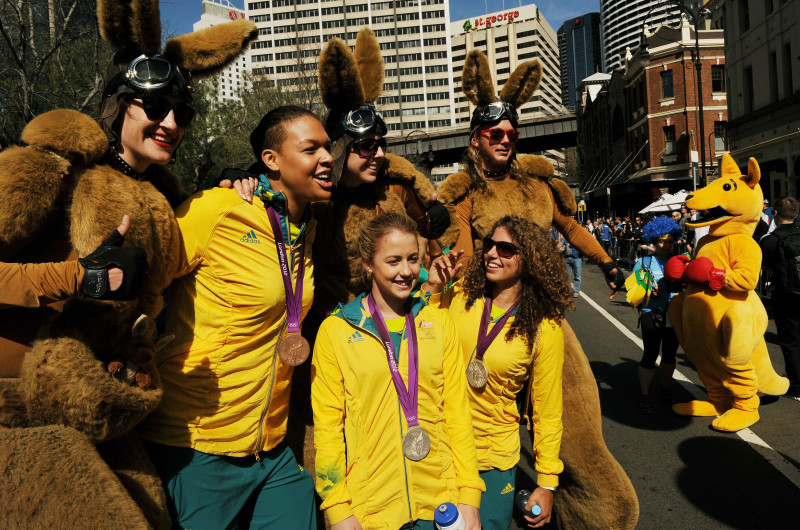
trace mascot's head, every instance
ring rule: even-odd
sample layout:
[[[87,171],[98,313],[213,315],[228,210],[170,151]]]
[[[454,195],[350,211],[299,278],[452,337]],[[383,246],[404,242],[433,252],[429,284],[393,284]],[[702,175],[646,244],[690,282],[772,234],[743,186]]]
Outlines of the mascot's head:
[[[713,236],[722,236],[740,233],[752,235],[761,215],[763,199],[763,193],[759,185],[760,177],[760,170],[755,158],[749,158],[747,175],[742,175],[730,154],[724,154],[720,168],[721,176],[709,185],[690,194],[686,199],[686,207],[704,212],[700,219],[685,223],[692,228],[710,226],[709,234]]]

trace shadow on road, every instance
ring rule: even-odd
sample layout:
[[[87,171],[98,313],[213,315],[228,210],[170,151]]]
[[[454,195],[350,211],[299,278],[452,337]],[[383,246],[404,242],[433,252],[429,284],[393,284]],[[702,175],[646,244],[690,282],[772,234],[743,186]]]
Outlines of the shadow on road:
[[[758,465],[759,456],[742,440],[732,435],[728,437],[713,436],[692,438],[684,441],[678,446],[678,453],[685,467],[679,471],[676,480],[678,488],[688,501],[711,517],[733,528],[748,529],[785,528],[795,526],[800,518],[800,490],[771,466]]]

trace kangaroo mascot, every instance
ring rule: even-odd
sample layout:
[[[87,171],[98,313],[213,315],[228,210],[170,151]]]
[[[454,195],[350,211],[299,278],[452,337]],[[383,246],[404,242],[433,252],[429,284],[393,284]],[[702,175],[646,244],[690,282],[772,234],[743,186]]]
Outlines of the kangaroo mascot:
[[[682,281],[688,284],[687,290],[673,298],[669,305],[669,315],[681,345],[698,370],[698,374],[708,393],[708,399],[675,404],[672,410],[678,414],[688,416],[718,416],[711,424],[715,430],[733,432],[748,427],[758,421],[759,392],[771,395],[783,395],[788,388],[789,380],[774,373],[763,336],[769,321],[762,302],[754,291],[758,281],[761,262],[761,250],[752,236],[760,218],[764,194],[759,186],[760,170],[755,159],[749,158],[747,175],[742,175],[733,158],[725,154],[721,164],[721,176],[708,186],[689,195],[686,200],[686,207],[709,212],[698,220],[686,223],[692,228],[710,226],[709,233],[698,242],[693,259],[685,255],[672,257],[667,264],[665,275],[671,281]]]

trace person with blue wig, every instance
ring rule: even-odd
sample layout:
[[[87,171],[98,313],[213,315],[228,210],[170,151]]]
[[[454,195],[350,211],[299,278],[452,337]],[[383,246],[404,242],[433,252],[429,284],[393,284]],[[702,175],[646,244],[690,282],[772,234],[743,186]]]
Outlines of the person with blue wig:
[[[662,358],[659,367],[661,382],[660,398],[671,404],[672,398],[670,387],[676,363],[676,354],[679,344],[675,331],[668,320],[667,309],[669,301],[674,294],[673,286],[664,276],[664,268],[672,253],[673,243],[682,233],[680,226],[673,220],[664,216],[658,216],[644,226],[642,237],[644,241],[651,244],[655,249],[654,255],[640,257],[635,264],[628,287],[628,302],[640,309],[640,323],[644,348],[643,357],[639,364],[638,374],[641,392],[640,411],[645,414],[653,414],[653,408],[649,396],[649,392],[655,373],[655,365],[660,349]],[[639,286],[638,290],[634,288],[633,283]],[[634,292],[639,292],[640,296],[634,296]]]

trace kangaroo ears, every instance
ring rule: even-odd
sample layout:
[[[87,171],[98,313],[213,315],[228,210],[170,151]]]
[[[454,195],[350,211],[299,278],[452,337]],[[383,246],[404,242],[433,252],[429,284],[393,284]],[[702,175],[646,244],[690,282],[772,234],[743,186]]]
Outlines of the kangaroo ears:
[[[488,59],[482,51],[474,49],[467,54],[462,74],[462,90],[469,101],[474,105],[480,107],[497,100],[497,96],[495,94],[494,85]]]
[[[517,67],[508,79],[503,88],[500,94],[500,100],[518,108],[527,102],[533,95],[539,86],[542,76],[542,66],[538,60],[523,62]]]
[[[746,176],[743,176],[743,180],[750,186],[748,187],[754,188],[759,182],[761,177],[760,168],[755,158],[750,157],[748,161],[748,172]]]
[[[319,67],[319,87],[323,102],[329,109],[342,108],[356,108],[365,102],[364,95],[358,72],[358,66],[354,54],[342,39],[334,38],[327,43],[320,56]]]
[[[383,88],[384,74],[384,65],[383,58],[380,52],[380,46],[373,32],[369,28],[364,28],[359,32],[356,43],[354,55],[356,60],[365,102],[376,102]]]
[[[194,77],[199,78],[207,77],[219,72],[236,59],[258,35],[256,24],[249,20],[241,19],[235,21],[214,26],[171,39],[165,43],[164,54],[173,62],[190,71]]]
[[[330,40],[321,54],[319,64],[319,87],[323,102],[329,109],[355,108],[366,103],[376,102],[383,88],[384,72],[384,64],[377,39],[371,29],[365,28],[358,33],[354,53],[341,39],[335,38]]]
[[[98,0],[97,15],[101,36],[113,49],[132,49],[148,55],[152,55],[158,52],[161,42],[161,28],[159,4],[159,0]]]

